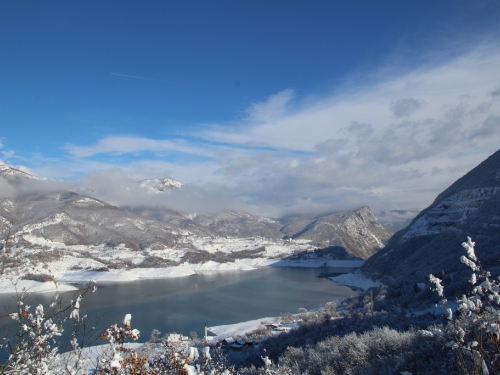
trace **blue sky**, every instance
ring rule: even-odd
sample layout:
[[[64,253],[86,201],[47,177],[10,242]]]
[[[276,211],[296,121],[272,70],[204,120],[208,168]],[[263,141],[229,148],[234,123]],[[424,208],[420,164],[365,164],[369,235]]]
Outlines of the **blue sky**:
[[[223,208],[239,207],[255,213],[276,214],[291,211],[338,209],[366,204],[380,209],[426,207],[439,192],[500,147],[500,2],[488,1],[101,1],[78,2],[58,1],[17,1],[0,3],[0,158],[3,162],[54,179],[92,184],[107,174],[118,180],[117,173],[130,180],[168,176],[209,191],[204,193]],[[111,189],[102,195],[111,200],[118,195]],[[130,197],[115,202],[124,205]]]

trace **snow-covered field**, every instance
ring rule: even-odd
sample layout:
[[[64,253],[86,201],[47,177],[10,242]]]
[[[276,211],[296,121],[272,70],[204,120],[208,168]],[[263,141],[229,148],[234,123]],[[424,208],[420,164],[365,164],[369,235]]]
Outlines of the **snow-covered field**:
[[[221,253],[233,257],[234,261],[218,262],[211,260],[196,262],[183,262],[183,256],[191,250],[185,249],[147,249],[143,251],[132,250],[123,244],[114,247],[98,246],[67,246],[63,244],[45,242],[40,249],[13,248],[10,255],[19,260],[21,265],[6,270],[0,278],[0,293],[15,293],[16,287],[12,286],[13,280],[17,286],[17,290],[28,290],[32,292],[64,291],[75,289],[70,284],[85,284],[93,280],[100,284],[107,283],[128,282],[137,280],[180,277],[212,272],[237,271],[248,271],[267,266],[288,267],[358,267],[364,262],[359,260],[335,260],[327,258],[319,258],[311,251],[315,250],[308,240],[290,240],[274,241],[261,238],[199,238],[194,240],[193,245],[199,250],[210,254]],[[19,278],[29,273],[51,275],[56,282],[39,283]],[[146,268],[140,266],[143,261],[152,257],[175,265],[166,267]],[[245,259],[245,251],[257,253]],[[297,253],[304,254],[299,258],[290,256]]]

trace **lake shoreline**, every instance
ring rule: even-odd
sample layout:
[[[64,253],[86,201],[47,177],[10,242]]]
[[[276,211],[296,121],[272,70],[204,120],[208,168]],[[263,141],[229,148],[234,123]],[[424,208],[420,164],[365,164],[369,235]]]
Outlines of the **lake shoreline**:
[[[188,263],[173,267],[159,268],[139,268],[116,270],[111,270],[104,272],[92,270],[54,272],[54,281],[46,282],[40,282],[29,280],[24,280],[19,277],[8,276],[0,278],[0,294],[13,294],[24,291],[31,293],[49,293],[73,291],[94,281],[97,285],[111,285],[143,280],[168,279],[223,272],[229,272],[250,271],[267,267],[308,268],[344,268],[348,274],[354,268],[359,268],[364,261],[356,260],[335,260],[318,258],[303,260],[290,260],[259,258],[254,259],[244,259],[229,263],[218,263],[211,261],[203,263],[192,264]]]

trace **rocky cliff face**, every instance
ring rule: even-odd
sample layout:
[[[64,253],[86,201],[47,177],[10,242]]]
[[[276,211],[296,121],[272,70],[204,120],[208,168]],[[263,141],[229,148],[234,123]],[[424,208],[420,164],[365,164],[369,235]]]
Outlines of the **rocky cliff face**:
[[[437,197],[433,204],[423,211],[404,229],[395,234],[385,248],[368,260],[362,268],[364,273],[375,278],[385,278],[387,282],[407,280],[420,282],[425,280],[430,273],[455,272],[461,269],[459,259],[462,254],[461,243],[465,241],[467,236],[471,236],[477,243],[477,252],[483,262],[489,269],[497,269],[500,255],[500,150],[457,181]]]
[[[332,246],[339,246],[344,247],[349,255],[363,259],[366,259],[382,248],[391,236],[391,233],[381,225],[368,207],[362,207],[356,210],[340,212],[317,217],[310,219],[290,218],[283,221],[287,222],[280,231],[287,236],[294,239],[310,239],[314,245],[321,248]]]

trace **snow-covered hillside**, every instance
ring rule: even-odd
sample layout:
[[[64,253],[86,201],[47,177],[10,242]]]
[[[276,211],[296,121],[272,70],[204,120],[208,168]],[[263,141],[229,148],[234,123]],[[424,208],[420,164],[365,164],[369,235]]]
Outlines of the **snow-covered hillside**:
[[[419,217],[411,226],[402,239],[407,240],[412,237],[422,236],[442,233],[444,231],[458,231],[458,227],[469,217],[472,212],[477,210],[488,200],[494,195],[500,191],[500,187],[486,187],[474,189],[463,190],[445,199],[441,202],[428,210],[425,215]]]
[[[500,274],[498,247],[500,240],[500,151],[498,151],[442,192],[430,206],[424,210],[404,229],[394,235],[385,248],[376,254],[363,265],[363,272],[373,278],[383,278],[386,283],[393,281],[402,282],[424,282],[430,274],[440,274],[445,270],[459,273],[462,269],[457,252],[461,248],[461,244],[469,236],[481,244],[477,250],[484,266]]]

